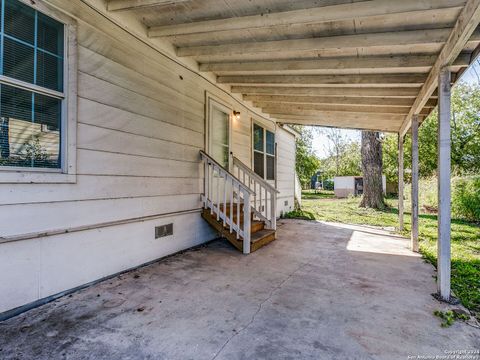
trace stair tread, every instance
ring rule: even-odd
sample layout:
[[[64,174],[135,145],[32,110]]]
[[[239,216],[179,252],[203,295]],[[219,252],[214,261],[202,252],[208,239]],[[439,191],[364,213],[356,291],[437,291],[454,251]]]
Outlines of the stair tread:
[[[264,229],[252,234],[251,233],[251,237],[250,242],[253,243],[257,242],[261,240],[270,235],[275,234],[275,230],[268,229]]]

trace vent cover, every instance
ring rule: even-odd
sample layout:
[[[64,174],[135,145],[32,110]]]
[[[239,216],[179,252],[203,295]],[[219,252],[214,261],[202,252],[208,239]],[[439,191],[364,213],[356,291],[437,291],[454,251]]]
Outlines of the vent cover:
[[[167,236],[173,235],[173,223],[155,227],[155,239]]]

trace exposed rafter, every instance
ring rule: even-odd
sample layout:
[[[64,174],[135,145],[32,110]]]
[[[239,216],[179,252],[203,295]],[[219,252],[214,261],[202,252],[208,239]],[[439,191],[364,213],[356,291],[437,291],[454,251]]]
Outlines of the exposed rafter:
[[[333,88],[309,87],[302,87],[258,86],[231,86],[231,92],[236,93],[258,95],[274,95],[297,96],[321,96],[364,97],[380,97],[403,98],[410,98],[415,99],[418,94],[419,88],[401,87],[396,88],[386,87],[369,87],[355,88],[351,87]]]
[[[121,11],[132,10],[149,7],[158,6],[162,6],[171,5],[184,2],[189,0],[109,0],[106,8],[110,11]]]
[[[301,104],[348,105],[384,107],[404,107],[408,109],[413,105],[414,99],[410,98],[399,98],[377,97],[344,97],[309,96],[275,95],[243,95],[244,100],[251,101],[255,104],[265,104],[269,103],[284,104]],[[436,101],[432,99],[427,102],[426,106],[431,107],[436,106]]]
[[[258,107],[262,108],[266,113],[280,112],[286,114],[291,114],[314,115],[319,112],[339,112],[358,113],[381,114],[401,114],[405,116],[408,114],[408,108],[402,107],[387,107],[365,106],[348,105],[300,104],[265,103],[257,103]],[[425,109],[419,114],[424,115],[428,115],[430,109]]]
[[[219,76],[216,82],[226,84],[242,84],[259,85],[286,84],[294,86],[327,86],[331,85],[340,86],[366,86],[373,87],[377,86],[384,87],[406,87],[404,86],[420,87],[426,79],[426,75],[410,74],[396,74],[392,75],[374,74],[372,75],[282,75],[271,75]]]
[[[271,73],[275,73],[316,71],[326,73],[351,73],[362,72],[377,73],[382,72],[386,73],[419,72],[423,72],[427,73],[435,63],[437,56],[433,55],[397,55],[395,56],[374,56],[330,58],[310,60],[290,60],[268,61],[219,62],[213,63],[204,63],[200,64],[200,71],[210,71],[221,75],[240,74]],[[468,66],[470,62],[471,53],[462,53],[453,65],[459,67]]]
[[[300,51],[322,51],[339,49],[356,48],[386,47],[437,44],[442,44],[447,40],[450,33],[450,29],[432,29],[428,30],[417,30],[351,35],[312,38],[306,39],[282,40],[275,41],[249,42],[230,44],[184,47],[178,48],[177,55],[183,57],[208,56],[220,55],[225,56],[240,56],[244,54],[256,54],[260,52],[273,53],[280,53]]]
[[[456,8],[460,9],[464,2],[463,0],[436,0],[435,2],[412,0],[395,1],[389,0],[374,0],[367,1],[319,7],[314,8],[241,17],[203,21],[173,25],[157,26],[151,28],[148,35],[152,37],[180,35],[235,30],[248,30],[260,28],[288,25],[293,23],[306,25],[343,20],[355,19],[360,22],[364,18],[379,15],[411,12],[416,11],[426,11],[434,9],[449,8]]]
[[[480,0],[468,0],[459,16],[455,26],[451,32],[447,41],[439,55],[437,60],[432,68],[411,109],[408,116],[400,128],[400,133],[403,137],[410,127],[413,116],[419,113],[430,96],[438,85],[438,77],[440,72],[443,67],[452,65],[455,60],[471,37],[475,33],[480,21]]]

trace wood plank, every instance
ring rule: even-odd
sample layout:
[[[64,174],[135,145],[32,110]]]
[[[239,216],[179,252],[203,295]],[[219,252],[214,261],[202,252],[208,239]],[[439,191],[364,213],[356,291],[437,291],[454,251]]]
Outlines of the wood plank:
[[[116,176],[134,176],[147,177],[170,178],[196,176],[203,177],[203,171],[198,163],[181,161],[182,160],[162,159],[156,157],[106,152],[96,150],[78,149],[78,173],[83,175]]]
[[[346,105],[316,104],[293,104],[271,103],[256,103],[257,106],[261,108],[264,112],[269,113],[275,112],[276,113],[295,113],[308,114],[320,111],[335,112],[335,111],[355,113],[398,114],[408,115],[409,107],[396,107],[392,106],[388,107],[364,106]],[[421,111],[421,115],[428,115],[430,110],[426,108]]]
[[[426,79],[426,75],[410,74],[398,74],[388,75],[374,74],[372,75],[254,75],[250,76],[246,75],[218,76],[217,83],[224,84],[240,85],[245,84],[259,86],[263,85],[288,84],[303,87],[315,85],[322,86],[332,85],[339,86],[350,86],[387,87],[420,87]]]
[[[248,42],[210,46],[203,46],[181,47],[177,49],[177,55],[181,57],[214,56],[212,55],[233,56],[241,57],[244,54],[255,54],[265,52],[272,53],[285,53],[297,51],[326,51],[330,50],[351,48],[353,49],[375,47],[389,47],[405,45],[411,46],[416,45],[442,44],[447,40],[450,33],[450,29],[431,29],[429,30],[415,30],[407,31],[349,35],[301,39],[255,42],[255,43]]]
[[[165,6],[179,4],[189,0],[108,0],[107,7],[108,11],[121,11],[141,9],[149,7],[160,6]]]
[[[189,177],[181,178],[177,177],[127,176],[109,176],[87,175],[77,174],[77,183],[73,192],[71,184],[60,184],[38,187],[35,191],[31,191],[31,184],[17,184],[12,187],[14,191],[8,193],[1,197],[0,202],[0,206],[20,204],[49,203],[94,200],[102,200],[128,198],[138,198],[156,196],[169,196],[195,194],[200,195],[203,185],[203,181],[198,170]]]
[[[310,60],[289,60],[267,61],[220,62],[204,63],[200,64],[200,71],[211,71],[221,75],[263,74],[293,72],[303,73],[307,71],[312,73],[325,74],[333,73],[340,74],[366,72],[372,73],[377,72],[389,73],[396,72],[417,72],[421,73],[429,71],[436,61],[437,55],[398,55],[394,56],[374,56],[330,58]],[[453,64],[456,66],[468,66],[470,63],[471,53],[462,53]]]
[[[323,104],[346,105],[355,105],[359,106],[362,105],[369,106],[388,107],[392,106],[401,107],[406,107],[410,108],[413,104],[414,100],[413,98],[400,98],[378,97],[357,97],[335,96],[299,96],[291,95],[293,96],[285,95],[250,95],[243,95],[243,99],[247,101],[251,101],[255,104],[264,103],[281,103],[286,104],[290,103],[295,104]],[[431,98],[426,105],[428,107],[436,107],[436,101]]]
[[[411,165],[411,250],[415,252],[419,251],[419,179],[419,155],[418,132],[419,120],[418,116],[415,116],[412,122],[411,149],[412,164]]]
[[[20,204],[16,205],[0,206],[0,216],[3,220],[0,224],[0,233],[5,236],[52,230],[64,228],[66,223],[70,227],[83,226],[124,219],[196,209],[201,207],[199,194],[188,194],[186,195],[171,195],[136,198],[127,198],[103,200],[90,200],[70,202],[40,203],[26,205]]]
[[[378,97],[401,98],[408,98],[415,99],[418,94],[419,89],[408,87],[400,87],[396,88],[386,87],[365,87],[359,88],[347,87],[335,88],[331,87],[327,88],[315,87],[302,87],[258,86],[232,86],[230,90],[234,93],[240,93],[246,95],[274,95],[297,96],[322,96],[326,97],[330,96],[339,97],[337,96],[348,97]],[[435,93],[432,97],[433,98],[437,97]]]
[[[310,126],[317,126],[343,128],[347,129],[364,130],[391,132],[396,132],[396,130],[403,120],[405,116],[393,115],[381,115],[381,117],[371,116],[380,114],[370,114],[366,117],[354,113],[350,113],[351,116],[343,116],[341,117],[337,114],[322,114],[318,116],[310,116],[304,115],[300,116],[280,114],[271,114],[272,117],[276,118],[279,123],[290,124],[296,124]]]
[[[163,140],[130,134],[128,133],[102,128],[80,123],[78,126],[78,143],[77,148],[82,149],[95,150],[123,154],[131,154],[143,156],[147,156],[171,160],[177,160],[194,162],[198,162],[200,148],[170,142]]]
[[[446,300],[450,300],[451,284],[451,99],[450,72],[448,68],[442,68],[439,74],[439,99],[438,132],[438,145],[437,149],[438,157],[438,215],[437,260],[437,285],[438,291],[442,299]]]
[[[438,0],[434,2],[427,2],[412,0],[405,0],[401,2],[397,2],[388,0],[375,0],[369,1],[351,3],[305,9],[281,12],[222,19],[217,19],[170,25],[157,26],[150,28],[149,33],[150,37],[168,36],[225,31],[232,30],[253,30],[263,28],[293,24],[301,24],[305,25],[344,20],[352,20],[361,21],[366,18],[378,15],[404,13],[415,11],[426,11],[434,9],[449,8],[454,9],[463,5],[464,1],[460,0]]]
[[[465,46],[468,41],[478,32],[478,26],[480,22],[480,0],[468,0],[459,16],[457,21],[438,57],[418,95],[407,118],[399,130],[402,136],[406,134],[411,125],[412,118],[424,105],[438,85],[438,78],[440,71],[444,66],[448,66],[453,63]]]

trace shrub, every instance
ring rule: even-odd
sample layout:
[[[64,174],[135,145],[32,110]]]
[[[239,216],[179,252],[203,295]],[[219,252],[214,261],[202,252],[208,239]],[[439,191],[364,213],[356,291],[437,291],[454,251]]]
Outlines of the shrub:
[[[457,178],[453,181],[452,188],[452,215],[456,218],[464,219],[469,221],[480,222],[480,176],[474,176],[470,177]]]

